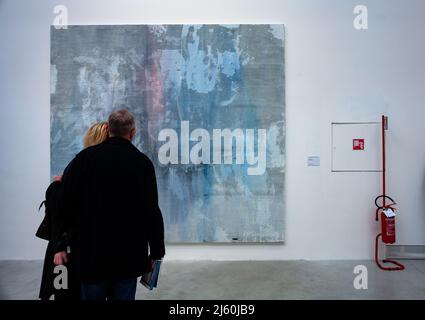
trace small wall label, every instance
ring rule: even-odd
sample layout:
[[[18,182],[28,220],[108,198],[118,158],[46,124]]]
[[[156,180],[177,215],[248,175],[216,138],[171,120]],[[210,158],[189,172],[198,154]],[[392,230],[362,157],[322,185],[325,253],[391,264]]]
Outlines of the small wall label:
[[[310,167],[315,167],[320,166],[320,157],[318,156],[309,156],[307,160],[307,165]]]

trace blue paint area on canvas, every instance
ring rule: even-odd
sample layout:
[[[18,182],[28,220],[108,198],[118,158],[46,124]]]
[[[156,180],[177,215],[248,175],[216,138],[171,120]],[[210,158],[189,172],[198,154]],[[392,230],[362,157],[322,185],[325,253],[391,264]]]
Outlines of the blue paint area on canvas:
[[[51,175],[60,174],[67,164],[82,147],[82,137],[89,126],[96,121],[104,120],[114,108],[126,106],[135,114],[138,130],[134,143],[139,149],[148,155],[155,165],[161,207],[164,217],[167,242],[230,242],[235,238],[242,242],[275,242],[284,240],[285,109],[284,38],[283,25],[120,25],[116,26],[70,26],[66,29],[51,29]],[[235,155],[231,164],[213,164],[213,129],[255,129],[254,144],[245,152],[258,150],[258,129],[266,129],[267,146],[266,169],[260,175],[250,175],[247,170],[252,166],[247,163],[237,164]],[[158,159],[158,152],[164,142],[158,141],[158,133],[165,128],[175,129],[180,140],[182,121],[189,121],[189,132],[201,127],[210,134],[211,163],[162,164]],[[198,142],[189,140],[189,150]],[[183,145],[179,140],[179,162]]]

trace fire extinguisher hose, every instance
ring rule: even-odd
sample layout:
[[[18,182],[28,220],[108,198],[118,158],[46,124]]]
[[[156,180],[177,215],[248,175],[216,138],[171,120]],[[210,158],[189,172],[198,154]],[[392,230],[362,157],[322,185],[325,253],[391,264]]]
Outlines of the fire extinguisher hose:
[[[392,204],[396,204],[394,200],[390,197],[386,195],[381,195],[377,197],[376,196],[375,203],[376,207],[380,209],[383,209],[387,207],[385,203],[385,199],[391,200]],[[382,198],[383,200],[383,204],[381,207],[378,203],[378,200]]]
[[[395,208],[391,207],[397,203],[390,197],[386,195],[381,195],[377,197],[376,196],[375,202],[376,208],[377,206],[376,212],[376,216],[375,220],[378,221],[378,216],[380,211],[389,208],[393,209]],[[381,197],[383,199],[383,203],[381,207],[378,203],[378,201]],[[390,204],[386,204],[385,199],[387,199],[391,201],[391,203]]]

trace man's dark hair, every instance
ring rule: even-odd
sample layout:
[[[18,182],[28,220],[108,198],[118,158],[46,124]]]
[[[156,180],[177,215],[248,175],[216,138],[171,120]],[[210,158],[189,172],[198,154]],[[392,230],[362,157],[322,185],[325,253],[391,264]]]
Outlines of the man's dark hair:
[[[129,110],[125,109],[120,109],[111,113],[108,119],[109,132],[110,136],[118,136],[120,137],[128,135],[131,131],[131,130],[135,128],[135,121],[134,116]]]

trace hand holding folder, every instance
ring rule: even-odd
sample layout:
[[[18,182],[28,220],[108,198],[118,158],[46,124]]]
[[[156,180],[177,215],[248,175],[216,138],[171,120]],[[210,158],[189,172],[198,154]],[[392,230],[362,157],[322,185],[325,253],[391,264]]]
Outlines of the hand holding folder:
[[[160,269],[161,264],[162,260],[152,260],[152,266],[151,270],[142,275],[141,280],[140,278],[140,283],[150,290],[152,290],[157,287]]]

